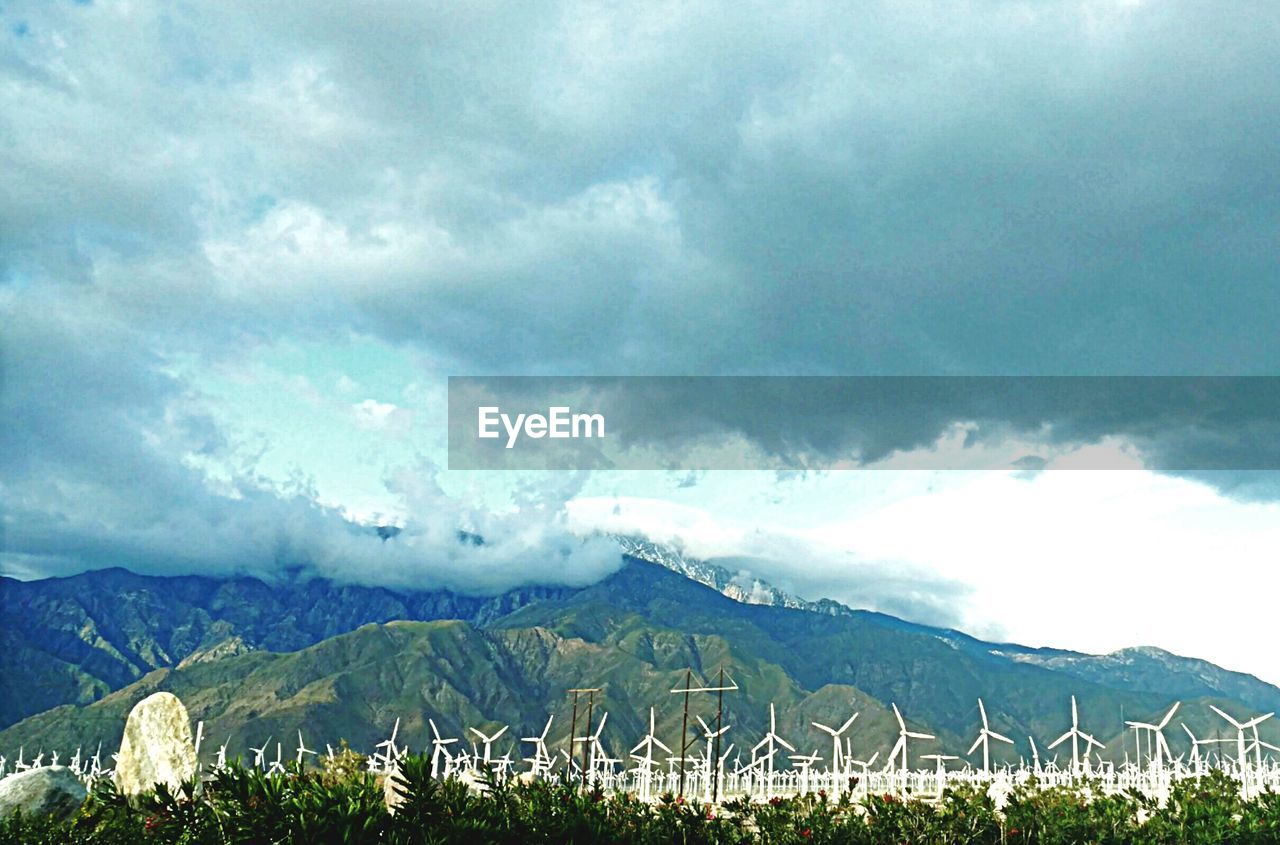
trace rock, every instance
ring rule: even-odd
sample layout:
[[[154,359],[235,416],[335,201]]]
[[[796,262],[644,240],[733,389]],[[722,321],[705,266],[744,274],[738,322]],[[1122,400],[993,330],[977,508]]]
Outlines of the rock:
[[[0,781],[0,819],[7,818],[16,810],[21,810],[24,815],[33,817],[56,816],[60,821],[71,817],[84,801],[87,795],[87,790],[74,773],[66,766],[43,766],[7,776]]]
[[[158,692],[140,701],[129,714],[115,767],[116,788],[123,794],[136,795],[152,790],[157,783],[164,783],[175,792],[182,782],[193,777],[196,771],[196,757],[190,722],[186,709],[177,697],[167,692]]]

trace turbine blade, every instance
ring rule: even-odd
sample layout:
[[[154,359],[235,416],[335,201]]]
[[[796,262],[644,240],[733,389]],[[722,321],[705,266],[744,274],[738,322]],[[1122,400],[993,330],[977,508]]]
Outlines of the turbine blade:
[[[1242,730],[1246,726],[1236,721],[1236,720],[1214,705],[1210,704],[1209,708],[1226,720],[1235,727]]]
[[[1166,714],[1159,724],[1157,729],[1163,729],[1170,721],[1179,708],[1181,703],[1180,701],[1177,701]]]

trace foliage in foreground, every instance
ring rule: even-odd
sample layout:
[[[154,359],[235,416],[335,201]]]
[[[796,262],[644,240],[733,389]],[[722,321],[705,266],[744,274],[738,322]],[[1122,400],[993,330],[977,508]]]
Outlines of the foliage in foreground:
[[[1137,794],[1094,796],[1089,787],[1041,789],[1033,784],[1017,788],[1000,814],[984,791],[968,787],[949,791],[939,803],[874,795],[861,802],[829,801],[820,796],[779,799],[761,804],[735,800],[717,808],[670,798],[648,806],[628,796],[607,796],[558,782],[491,784],[488,795],[478,795],[457,781],[431,780],[426,757],[410,756],[395,783],[404,801],[393,816],[384,809],[382,781],[352,765],[333,766],[321,772],[293,769],[281,777],[234,765],[199,787],[190,782],[174,795],[164,788],[131,803],[115,793],[109,784],[100,785],[73,819],[64,824],[16,815],[0,822],[0,845],[73,845],[77,843],[167,843],[193,845],[236,843],[401,843],[405,845],[507,843],[759,843],[765,845],[831,843],[1280,843],[1280,795],[1269,793],[1246,803],[1239,797],[1238,784],[1221,773],[1178,783],[1164,808]]]

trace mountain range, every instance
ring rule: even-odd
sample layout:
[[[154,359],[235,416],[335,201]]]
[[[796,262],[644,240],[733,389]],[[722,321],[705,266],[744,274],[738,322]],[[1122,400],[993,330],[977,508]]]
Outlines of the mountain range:
[[[172,690],[203,723],[208,741],[240,754],[269,740],[291,758],[299,729],[311,748],[343,739],[369,750],[399,722],[399,740],[418,751],[428,745],[428,717],[453,737],[510,723],[509,741],[538,733],[553,714],[552,747],[567,747],[571,687],[599,687],[595,714],[609,713],[602,739],[614,752],[626,752],[647,728],[649,706],[656,709],[660,738],[678,743],[682,696],[672,695],[690,670],[710,680],[722,666],[740,689],[724,697],[730,740],[747,749],[767,728],[769,703],[777,704],[780,731],[802,751],[830,749],[830,739],[810,725],[813,720],[837,726],[855,711],[861,714],[851,734],[855,758],[886,753],[898,730],[889,704],[896,703],[912,726],[936,734],[939,740],[912,744],[914,753],[963,753],[977,731],[979,695],[985,700],[993,729],[1017,740],[1015,747],[993,747],[997,760],[1029,756],[1031,735],[1041,751],[1069,726],[1071,695],[1080,702],[1081,727],[1104,741],[1113,760],[1133,751],[1123,720],[1157,720],[1176,699],[1184,702],[1177,718],[1200,737],[1227,736],[1228,726],[1206,707],[1211,702],[1238,716],[1280,709],[1280,689],[1251,676],[1153,648],[1133,648],[1103,656],[982,641],[955,630],[935,628],[828,601],[809,602],[711,561],[699,561],[639,538],[621,538],[624,566],[601,582],[584,588],[528,588],[479,599],[442,591],[402,592],[292,576],[270,584],[253,578],[158,577],[110,569],[39,581],[0,580],[0,755],[39,749],[115,748],[130,706],[153,691]],[[693,697],[693,714],[712,716],[715,702],[707,695]],[[1176,721],[1166,735],[1176,752],[1190,746]],[[1268,721],[1264,738],[1278,738]]]

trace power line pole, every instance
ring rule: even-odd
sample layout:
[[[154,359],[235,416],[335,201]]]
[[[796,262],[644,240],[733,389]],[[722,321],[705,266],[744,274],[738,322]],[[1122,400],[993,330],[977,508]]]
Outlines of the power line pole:
[[[687,669],[685,686],[670,690],[671,694],[681,693],[684,697],[683,708],[682,731],[679,759],[680,766],[678,795],[683,796],[685,784],[685,761],[688,745],[688,713],[690,694],[696,692],[719,692],[719,701],[717,713],[717,730],[719,730],[722,716],[723,700],[723,692],[737,690],[737,685],[730,680],[731,686],[725,686],[723,682],[723,665],[720,670],[721,683],[717,686],[692,687],[692,668]],[[718,764],[719,735],[716,739],[716,761],[708,761],[708,771]],[[718,782],[718,776],[713,778]]]
[[[595,693],[601,691],[601,688],[574,688],[566,691],[573,695],[573,707],[569,740],[569,758],[572,762],[573,743],[576,739],[576,730],[578,711],[579,696],[584,693],[588,694],[587,717],[587,739],[584,747],[581,770],[582,784],[585,789],[587,781],[587,756],[590,744],[590,735],[594,697]]]

